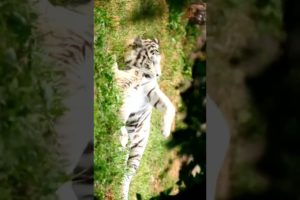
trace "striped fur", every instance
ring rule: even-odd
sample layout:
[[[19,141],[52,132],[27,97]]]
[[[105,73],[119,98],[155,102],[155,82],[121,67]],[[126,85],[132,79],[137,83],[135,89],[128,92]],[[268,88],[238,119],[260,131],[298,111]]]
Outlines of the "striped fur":
[[[143,78],[143,75],[142,70],[135,68],[130,69],[126,70],[119,70],[117,65],[115,62],[113,69],[114,69],[115,77],[115,81],[118,87],[122,93],[123,95],[123,103],[120,109],[120,118],[125,125],[130,113],[130,109],[127,108],[130,104],[129,99],[131,98],[128,98],[132,92],[138,88]],[[125,126],[122,126],[121,129],[120,141],[123,147],[125,147],[128,141],[128,134],[126,129]]]
[[[36,30],[36,34],[40,39],[43,52],[43,58],[54,67],[64,69],[65,75],[63,81],[65,84],[64,90],[67,94],[63,101],[64,105],[68,109],[65,113],[54,126],[58,136],[59,148],[59,152],[62,161],[64,161],[65,172],[73,177],[74,184],[70,181],[65,183],[58,189],[56,193],[59,199],[63,200],[92,199],[93,192],[92,173],[91,169],[93,162],[92,152],[90,146],[93,143],[92,126],[89,121],[92,123],[91,113],[93,108],[89,101],[93,99],[92,83],[88,77],[88,72],[92,78],[93,56],[93,24],[92,17],[88,17],[88,13],[92,13],[93,1],[88,1],[88,3],[79,7],[75,7],[71,10],[60,6],[54,6],[47,0],[30,0],[34,9],[38,15]],[[85,178],[87,171],[89,174],[89,178]],[[77,170],[83,170],[82,174]],[[83,101],[83,97],[88,100]],[[77,181],[83,179],[87,181]],[[86,186],[91,189],[87,190]]]
[[[120,70],[119,71],[118,66],[116,62],[113,67],[114,72],[115,76],[115,81],[117,85],[123,93],[125,93],[132,88],[134,88],[138,86],[142,79],[143,75],[143,74],[140,69],[139,71],[137,68],[133,69],[125,70]]]
[[[120,110],[120,116],[123,123],[126,124],[127,119],[128,119],[131,112],[132,103],[134,102],[132,98],[134,98],[136,91],[140,86],[143,81],[144,81],[145,77],[155,77],[159,76],[161,72],[160,65],[155,64],[160,62],[160,56],[158,51],[158,47],[157,43],[153,43],[154,48],[152,47],[142,45],[142,41],[140,38],[136,38],[131,47],[133,47],[131,54],[137,57],[132,60],[128,59],[126,60],[127,68],[126,70],[119,70],[116,61],[113,68],[115,75],[115,81],[117,85],[123,94],[123,104]],[[125,125],[121,129],[121,135],[120,140],[123,147],[125,147],[128,141],[128,135]],[[128,67],[129,64],[132,67]]]
[[[150,122],[152,110],[153,107],[165,113],[164,114],[162,133],[166,137],[168,137],[171,131],[172,124],[175,116],[175,108],[169,99],[160,89],[157,80],[157,78],[161,75],[159,45],[158,40],[136,38],[134,42],[129,46],[130,50],[125,59],[127,69],[133,69],[137,68],[141,70],[145,69],[149,69],[149,65],[153,67],[155,73],[145,72],[143,70],[143,75],[138,87],[131,90],[126,95],[124,100],[126,103],[125,109],[128,117],[125,120],[125,127],[121,127],[126,130],[121,130],[123,138],[126,138],[125,142],[121,140],[122,145],[127,147],[130,150],[127,158],[127,171],[124,176],[122,184],[122,196],[123,200],[127,200],[128,198],[129,187],[132,179],[138,169],[144,151],[147,144],[150,131]]]

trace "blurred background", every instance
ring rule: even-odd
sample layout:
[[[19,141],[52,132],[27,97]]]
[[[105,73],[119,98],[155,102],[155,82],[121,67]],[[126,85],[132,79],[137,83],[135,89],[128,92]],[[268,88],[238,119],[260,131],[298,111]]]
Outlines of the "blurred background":
[[[257,1],[211,0],[208,7],[208,56],[207,83],[208,91],[225,116],[229,124],[231,132],[230,146],[218,180],[216,195],[218,200],[233,199],[299,199],[300,195],[297,184],[300,178],[298,174],[299,164],[299,132],[300,128],[299,117],[299,84],[300,80],[299,61],[299,41],[297,37],[299,29],[297,25],[299,4],[295,1],[285,1],[273,0]]]

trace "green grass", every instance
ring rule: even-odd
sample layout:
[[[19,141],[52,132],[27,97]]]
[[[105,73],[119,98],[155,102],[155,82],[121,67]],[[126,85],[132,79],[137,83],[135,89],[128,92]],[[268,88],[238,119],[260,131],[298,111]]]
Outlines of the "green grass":
[[[169,16],[168,4],[163,0],[155,1],[147,0],[145,4],[137,0],[123,1],[109,0],[105,2],[101,1],[95,1],[95,84],[96,91],[95,104],[95,188],[96,196],[100,199],[118,199],[119,190],[119,184],[121,180],[121,176],[125,169],[123,163],[124,155],[119,149],[120,146],[117,138],[120,125],[117,118],[117,112],[121,101],[118,93],[112,81],[113,75],[111,70],[112,62],[111,56],[116,54],[118,63],[121,69],[124,64],[124,56],[126,44],[137,36],[156,38],[160,40],[161,48],[161,52],[163,56],[162,63],[162,76],[160,81],[160,85],[162,89],[171,99],[173,103],[177,106],[181,104],[180,94],[179,90],[175,89],[183,80],[189,80],[191,73],[189,64],[186,64],[186,59],[185,53],[192,47],[184,46],[185,30],[181,11]],[[174,158],[174,152],[169,151],[166,146],[167,140],[163,139],[161,131],[161,125],[162,115],[158,111],[154,111],[152,120],[151,135],[137,174],[133,180],[130,191],[130,199],[134,199],[138,193],[143,199],[147,199],[158,194],[162,191],[174,186],[178,177],[168,175],[169,162]]]
[[[111,70],[112,64],[112,59],[111,54],[107,53],[105,41],[111,27],[111,21],[104,10],[100,8],[95,8],[95,43],[94,60],[95,64],[94,77],[95,88],[94,117],[94,142],[95,146],[94,155],[94,164],[95,194],[98,198],[103,199],[108,195],[111,194],[116,197],[117,192],[116,192],[122,177],[124,158],[118,142],[117,131],[121,125],[118,119],[117,114],[121,101],[119,97],[119,94],[113,82],[113,74]]]

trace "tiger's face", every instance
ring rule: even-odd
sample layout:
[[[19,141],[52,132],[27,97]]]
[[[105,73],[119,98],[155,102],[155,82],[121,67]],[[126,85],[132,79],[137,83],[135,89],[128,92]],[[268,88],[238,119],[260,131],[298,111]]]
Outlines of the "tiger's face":
[[[127,56],[125,60],[127,68],[131,68],[134,67],[138,68],[144,72],[145,77],[152,78],[159,78],[161,75],[161,66],[160,64],[161,60],[161,56],[159,50],[159,43],[158,39],[142,39],[138,36],[129,46],[131,49],[129,56]]]
[[[147,68],[153,72],[151,73],[156,75],[155,76],[159,78],[161,75],[161,64],[160,66],[161,60],[161,56],[159,50],[159,43],[158,39],[154,38],[156,39],[147,39],[143,41],[142,42],[144,47],[147,51],[149,55],[150,59],[150,63],[153,65],[152,68]]]

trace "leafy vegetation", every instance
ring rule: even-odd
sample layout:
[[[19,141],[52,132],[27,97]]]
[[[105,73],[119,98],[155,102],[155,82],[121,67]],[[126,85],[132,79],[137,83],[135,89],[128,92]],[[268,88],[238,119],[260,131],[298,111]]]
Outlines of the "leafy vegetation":
[[[36,40],[33,29],[36,16],[31,10],[28,1],[4,0],[0,4],[0,35],[1,39],[0,46],[0,75],[1,77],[0,84],[0,178],[1,184],[0,189],[1,199],[9,199],[13,200],[30,199],[34,200],[47,199],[55,199],[54,193],[60,184],[66,177],[62,171],[56,150],[56,135],[53,125],[58,118],[63,114],[65,110],[62,104],[63,93],[60,89],[63,73],[52,65],[43,62],[40,58],[39,41]]]

